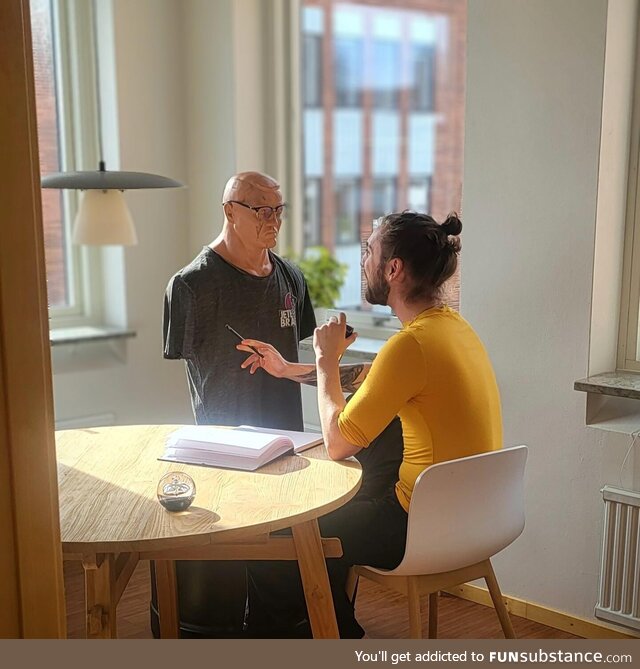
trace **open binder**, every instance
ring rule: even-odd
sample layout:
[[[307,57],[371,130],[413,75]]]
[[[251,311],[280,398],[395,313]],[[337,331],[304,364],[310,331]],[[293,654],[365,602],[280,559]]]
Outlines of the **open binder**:
[[[238,469],[252,471],[288,452],[296,453],[324,442],[321,434],[247,426],[241,426],[232,428],[209,426],[186,426],[178,429],[170,434],[165,445],[164,454],[158,459],[169,461],[191,464]]]

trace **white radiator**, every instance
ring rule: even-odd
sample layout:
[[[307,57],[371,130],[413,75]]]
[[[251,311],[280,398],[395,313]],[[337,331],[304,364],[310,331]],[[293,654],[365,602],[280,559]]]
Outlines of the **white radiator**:
[[[605,508],[599,591],[599,598],[595,610],[595,617],[635,629],[640,629],[640,493],[621,489],[606,485],[602,490]]]

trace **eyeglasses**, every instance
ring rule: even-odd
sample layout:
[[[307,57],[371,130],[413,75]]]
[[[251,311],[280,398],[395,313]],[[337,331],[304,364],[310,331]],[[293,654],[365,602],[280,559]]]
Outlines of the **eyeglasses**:
[[[259,206],[252,206],[239,201],[235,201],[229,200],[222,205],[230,203],[237,204],[253,211],[259,221],[266,221],[275,216],[276,220],[281,220],[283,218],[286,206],[284,203],[276,207],[266,206],[267,205]]]

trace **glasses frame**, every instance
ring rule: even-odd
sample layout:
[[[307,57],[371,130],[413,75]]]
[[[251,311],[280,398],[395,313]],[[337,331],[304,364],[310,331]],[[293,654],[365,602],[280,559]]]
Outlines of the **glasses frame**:
[[[270,211],[269,215],[265,217],[264,221],[275,217],[276,219],[281,221],[287,206],[287,203],[283,203],[277,207],[272,207],[267,205],[253,206],[239,201],[229,200],[223,203],[223,206],[227,204],[238,204],[253,211],[257,219],[261,220],[258,212],[262,209],[266,209]],[[277,213],[279,209],[281,213]]]

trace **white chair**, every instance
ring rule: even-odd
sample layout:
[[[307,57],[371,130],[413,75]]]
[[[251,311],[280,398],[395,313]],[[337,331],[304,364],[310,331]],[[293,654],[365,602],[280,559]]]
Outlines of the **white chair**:
[[[436,464],[425,469],[417,479],[410,504],[405,554],[399,566],[391,570],[382,570],[367,566],[354,566],[347,588],[352,597],[358,576],[363,576],[408,596],[411,638],[422,638],[420,595],[429,593],[429,638],[437,637],[437,605],[438,591],[484,577],[506,639],[516,637],[491,564],[490,558],[509,545],[521,534],[525,524],[523,494],[524,472],[527,455],[527,446],[518,446]]]

